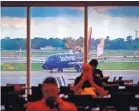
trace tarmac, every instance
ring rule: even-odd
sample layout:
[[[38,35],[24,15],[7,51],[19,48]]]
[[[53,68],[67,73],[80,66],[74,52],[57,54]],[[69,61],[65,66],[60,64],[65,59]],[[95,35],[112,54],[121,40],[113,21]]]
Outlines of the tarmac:
[[[66,85],[73,83],[74,83],[74,79],[81,74],[74,71],[64,70],[64,72],[59,72],[55,71],[52,73],[48,72],[50,71],[31,71],[30,76],[30,84],[35,86],[42,82],[46,77],[52,76],[56,78],[57,80],[58,76],[62,82],[63,81],[62,77],[64,78]],[[104,77],[105,76],[110,76],[109,82],[110,81],[112,81],[115,76],[117,80],[120,76],[122,76],[124,80],[130,79],[130,80],[132,79],[136,84],[139,80],[139,70],[103,70]],[[1,86],[6,85],[6,83],[26,83],[26,71],[2,71],[1,74]]]

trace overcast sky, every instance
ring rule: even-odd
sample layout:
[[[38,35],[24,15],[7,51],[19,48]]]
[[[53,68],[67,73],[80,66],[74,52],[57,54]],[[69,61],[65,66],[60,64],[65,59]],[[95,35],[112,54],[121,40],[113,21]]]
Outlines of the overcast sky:
[[[43,37],[47,38],[54,37],[62,38],[67,37],[79,38],[80,36],[84,36],[84,11],[82,7],[80,8],[62,8],[51,7],[47,8],[31,8],[31,38],[38,37]],[[135,37],[135,31],[136,29],[139,33],[139,7],[90,7],[88,13],[89,17],[88,18],[89,20],[88,24],[90,28],[91,26],[93,31],[92,33],[92,37],[96,38],[100,38],[108,36],[107,35],[111,37],[111,39],[118,38],[118,37],[125,38],[129,35]],[[1,24],[2,30],[1,38],[8,36],[12,38],[18,38],[16,37],[22,38],[26,38],[26,8],[2,8],[1,11]]]

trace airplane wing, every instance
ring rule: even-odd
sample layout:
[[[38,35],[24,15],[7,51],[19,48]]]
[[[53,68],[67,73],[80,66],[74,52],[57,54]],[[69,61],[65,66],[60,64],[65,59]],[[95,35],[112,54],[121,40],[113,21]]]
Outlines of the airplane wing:
[[[46,61],[42,59],[39,59],[31,58],[31,62],[32,61],[43,63]]]
[[[69,65],[73,66],[77,64],[82,65],[84,63],[82,62],[70,62]]]

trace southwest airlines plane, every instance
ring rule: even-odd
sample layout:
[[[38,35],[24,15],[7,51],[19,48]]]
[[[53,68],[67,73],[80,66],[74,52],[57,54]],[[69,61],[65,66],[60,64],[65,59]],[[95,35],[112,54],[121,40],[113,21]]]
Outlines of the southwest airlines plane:
[[[51,74],[53,71],[53,69],[57,69],[58,72],[63,72],[63,68],[74,68],[77,72],[81,72],[81,68],[83,63],[83,53],[61,53],[61,54],[59,53],[57,54],[48,56],[45,62],[43,63],[42,68],[45,70],[50,70]],[[91,37],[92,31],[92,27],[90,27],[89,32],[88,49],[89,47],[88,51],[89,53],[90,47]]]

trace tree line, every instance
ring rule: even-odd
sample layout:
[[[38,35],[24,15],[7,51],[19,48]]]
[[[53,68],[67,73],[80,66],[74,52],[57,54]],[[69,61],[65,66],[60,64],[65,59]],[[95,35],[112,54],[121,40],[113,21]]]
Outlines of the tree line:
[[[69,48],[69,49],[74,47],[77,46],[83,47],[84,42],[84,38],[82,37],[77,38],[79,39],[74,39],[71,37],[66,37],[62,39],[58,38],[48,38],[50,39],[40,37],[36,37],[32,39],[31,40],[31,48],[34,49],[39,49],[43,47],[50,46],[57,48],[65,48],[65,49]],[[103,48],[108,49],[116,49],[114,50],[123,49],[139,49],[139,38],[132,39],[134,38],[131,36],[127,36],[126,39],[122,38],[118,38],[111,40],[109,36],[108,35],[105,39],[105,47]],[[22,49],[26,49],[26,39],[22,38],[15,38],[13,39],[9,37],[4,37],[6,38],[1,39],[1,49],[4,50],[19,50],[20,48]],[[100,41],[100,39],[96,39],[92,38],[91,41],[91,48],[95,48],[96,50],[97,45]]]

